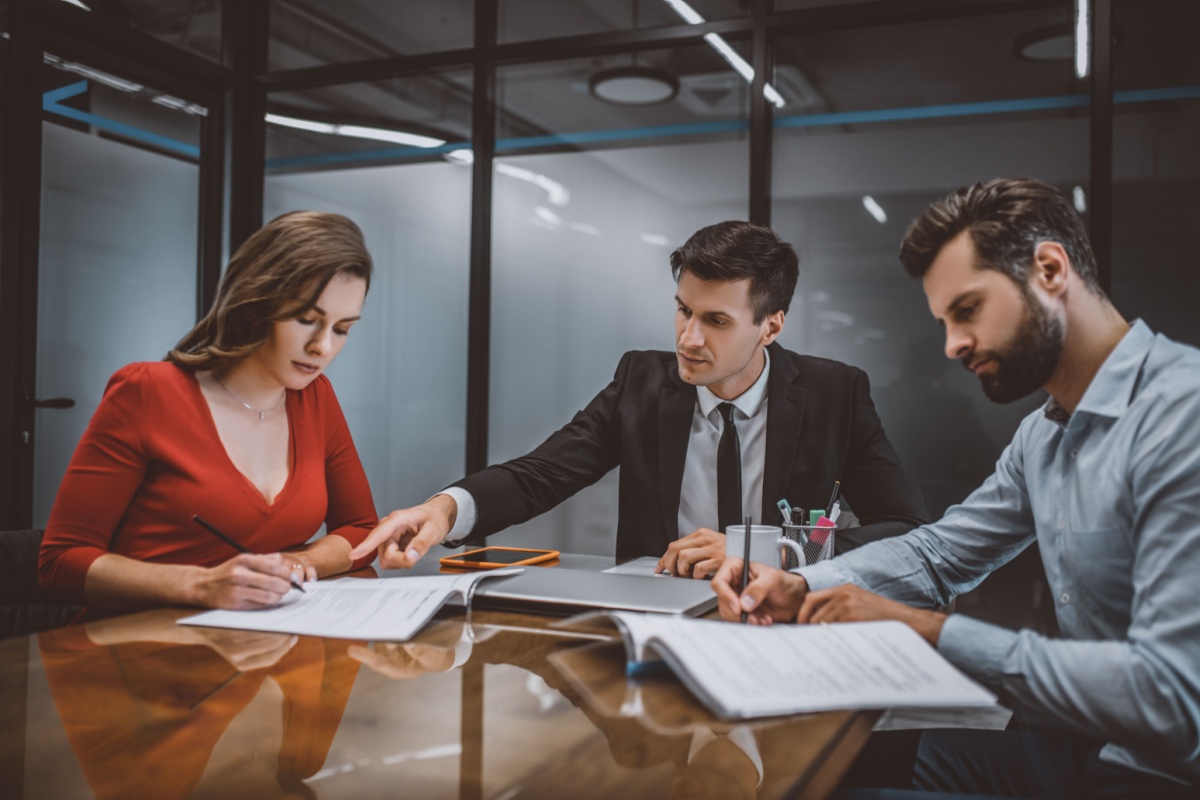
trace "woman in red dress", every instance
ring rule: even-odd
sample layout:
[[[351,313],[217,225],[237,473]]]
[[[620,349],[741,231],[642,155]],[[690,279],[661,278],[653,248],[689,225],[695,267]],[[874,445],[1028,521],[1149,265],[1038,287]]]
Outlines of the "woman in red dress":
[[[40,585],[66,600],[95,609],[124,610],[171,603],[218,608],[254,608],[277,604],[295,580],[310,580],[352,569],[350,550],[376,525],[377,517],[366,478],[329,380],[321,374],[338,354],[361,313],[373,267],[358,226],[338,214],[294,212],[275,219],[245,242],[229,263],[211,311],[161,362],[133,363],[115,373],[70,462],[50,516],[40,554]],[[195,523],[196,515],[239,543],[242,553]],[[310,542],[324,522],[327,534]]]

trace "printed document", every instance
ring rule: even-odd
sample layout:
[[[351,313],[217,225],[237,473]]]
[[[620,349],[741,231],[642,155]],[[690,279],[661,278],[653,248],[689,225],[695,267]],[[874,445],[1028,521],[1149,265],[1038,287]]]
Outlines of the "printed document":
[[[631,663],[660,657],[692,692],[719,717],[736,719],[831,710],[905,708],[979,707],[995,705],[997,698],[962,674],[906,625],[893,621],[814,625],[776,625],[767,627],[626,612],[603,612],[622,632]]]
[[[293,589],[274,607],[256,610],[214,610],[178,620],[180,624],[234,629],[380,641],[405,641],[414,636],[442,606],[455,599],[464,604],[475,584],[486,578],[520,573],[521,567],[465,574],[374,579],[347,579],[305,583],[305,594]]]

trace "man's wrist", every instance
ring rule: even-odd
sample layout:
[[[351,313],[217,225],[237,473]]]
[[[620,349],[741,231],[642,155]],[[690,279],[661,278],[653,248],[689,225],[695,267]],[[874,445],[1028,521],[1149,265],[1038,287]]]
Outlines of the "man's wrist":
[[[445,518],[446,526],[446,532],[442,538],[442,543],[446,542],[456,522],[458,513],[458,504],[453,497],[445,493],[438,493],[425,502],[432,512]]]
[[[914,617],[908,624],[932,646],[936,648],[943,628],[947,619],[947,615],[933,611],[918,609],[913,609]]]

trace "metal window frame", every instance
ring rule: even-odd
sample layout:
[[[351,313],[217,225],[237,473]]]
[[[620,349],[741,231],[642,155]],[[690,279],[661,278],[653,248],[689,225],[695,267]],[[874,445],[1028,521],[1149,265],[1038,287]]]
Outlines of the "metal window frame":
[[[201,123],[197,228],[197,314],[209,304],[220,274],[225,201],[225,96],[232,89],[233,70],[137,31],[117,27],[65,3],[42,0],[12,0],[9,11],[8,67],[4,76],[7,105],[3,154],[5,178],[0,273],[0,446],[0,529],[31,528],[34,463],[38,288],[42,165],[42,88],[43,52],[48,52],[144,83],[209,108]]]
[[[3,270],[0,274],[0,443],[0,526],[24,528],[31,519],[32,445],[18,445],[22,429],[32,431],[32,413],[21,393],[34,391],[41,110],[36,78],[44,48],[59,48],[75,57],[206,103],[209,113],[202,135],[198,270],[198,316],[209,306],[219,280],[224,230],[231,250],[261,224],[265,163],[265,111],[269,94],[414,75],[444,69],[473,70],[471,238],[467,370],[466,468],[470,472],[487,464],[490,349],[492,172],[496,135],[495,81],[498,66],[596,56],[701,43],[706,32],[749,41],[755,72],[750,117],[749,219],[769,224],[771,209],[772,135],[771,108],[761,93],[777,38],[788,35],[926,22],[1049,9],[1073,10],[1073,0],[884,0],[779,12],[771,0],[753,0],[749,17],[499,44],[497,38],[499,0],[476,0],[473,47],[274,72],[268,71],[269,0],[222,0],[223,63],[218,64],[138,32],[109,26],[64,3],[15,0],[10,4],[4,158]],[[1104,289],[1111,284],[1112,148],[1113,130],[1111,38],[1112,0],[1094,0],[1090,124],[1090,227]]]

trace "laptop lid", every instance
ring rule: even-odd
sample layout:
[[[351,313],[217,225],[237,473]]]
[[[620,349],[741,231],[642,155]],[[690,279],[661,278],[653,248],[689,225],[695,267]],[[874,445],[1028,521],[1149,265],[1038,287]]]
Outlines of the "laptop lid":
[[[533,566],[514,576],[483,581],[475,591],[472,605],[478,608],[517,611],[553,615],[567,615],[590,609],[613,609],[699,616],[715,608],[718,601],[709,582],[673,577],[651,577],[616,574],[558,567],[541,567]]]

